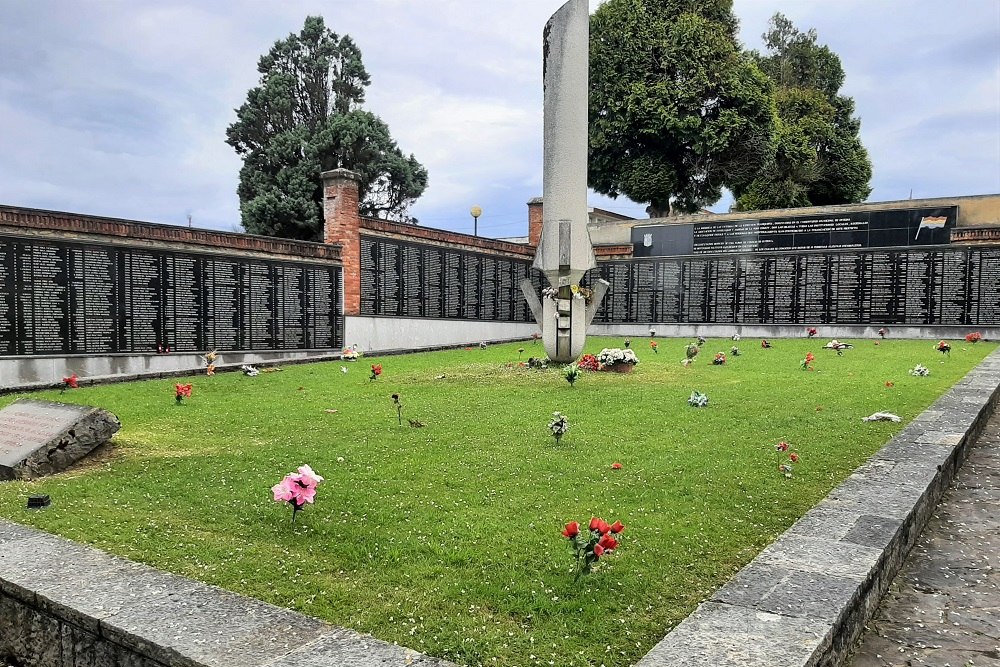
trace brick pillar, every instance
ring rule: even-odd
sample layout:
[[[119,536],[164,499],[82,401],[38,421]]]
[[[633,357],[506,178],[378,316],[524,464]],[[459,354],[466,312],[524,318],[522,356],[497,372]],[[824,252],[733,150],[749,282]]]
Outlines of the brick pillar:
[[[344,315],[360,315],[361,266],[360,239],[359,188],[360,175],[347,169],[337,169],[321,173],[323,184],[324,225],[324,243],[342,245],[344,297]]]
[[[537,246],[540,240],[543,220],[543,202],[542,198],[534,198],[527,203],[528,207],[528,243],[533,246]]]

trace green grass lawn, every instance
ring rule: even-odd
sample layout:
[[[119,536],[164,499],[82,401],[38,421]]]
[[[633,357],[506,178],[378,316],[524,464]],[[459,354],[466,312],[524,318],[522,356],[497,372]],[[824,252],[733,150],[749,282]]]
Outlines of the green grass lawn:
[[[774,349],[762,350],[758,338],[740,341],[741,357],[729,355],[732,340],[709,340],[691,368],[681,367],[686,341],[661,339],[657,355],[639,338],[632,344],[642,361],[631,374],[585,373],[572,388],[557,370],[518,369],[517,360],[543,354],[540,342],[297,366],[252,378],[236,373],[191,377],[193,396],[177,406],[171,379],[38,393],[30,397],[97,405],[115,412],[124,424],[111,449],[72,471],[31,483],[0,483],[0,515],[152,565],[468,665],[629,665],[908,422],[996,347],[957,341],[949,358],[935,351],[932,341],[860,340],[841,357],[820,347],[826,341],[774,340]],[[571,558],[560,529],[570,519],[586,523],[594,515],[626,524],[619,549],[593,574],[574,583]],[[325,478],[315,501],[291,523],[291,507],[273,502],[269,487],[306,462]],[[781,476],[775,443],[785,439],[802,458],[790,480]],[[554,410],[567,414],[572,427],[558,446],[546,428]],[[52,507],[31,513],[23,508],[29,493],[51,494]],[[860,419],[879,410],[902,415],[904,424],[864,423]],[[590,338],[586,351],[621,345],[621,339]],[[687,406],[692,389],[710,396],[706,409]],[[809,350],[816,354],[815,372],[802,371],[799,362]],[[928,378],[911,377],[906,372],[919,362],[932,370]],[[397,391],[404,406],[402,427],[390,396]],[[380,380],[368,381],[371,362],[385,367]],[[726,366],[710,365],[717,350],[730,357]],[[407,417],[427,424],[411,429]],[[1,406],[20,396],[3,396]]]

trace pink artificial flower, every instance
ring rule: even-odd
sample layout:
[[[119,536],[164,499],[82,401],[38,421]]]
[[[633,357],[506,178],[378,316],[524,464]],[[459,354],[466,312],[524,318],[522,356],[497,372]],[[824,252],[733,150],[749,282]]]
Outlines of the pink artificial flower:
[[[324,478],[316,474],[309,465],[303,465],[298,468],[298,472],[300,476],[300,481],[304,483],[307,486],[315,487],[324,480]]]
[[[271,488],[273,493],[275,502],[282,502],[291,501],[294,495],[293,491],[286,483],[288,479],[287,477]]]
[[[622,464],[620,462],[616,462],[612,464],[611,468],[615,470],[618,470],[622,468]]]

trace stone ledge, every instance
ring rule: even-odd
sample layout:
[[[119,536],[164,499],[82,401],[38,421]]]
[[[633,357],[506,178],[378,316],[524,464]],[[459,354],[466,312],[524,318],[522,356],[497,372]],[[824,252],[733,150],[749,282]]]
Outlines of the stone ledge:
[[[918,417],[681,623],[637,663],[637,667],[828,667],[840,665],[875,609],[960,466],[970,442],[974,440],[1000,398],[1000,348]]]
[[[14,523],[0,520],[0,633],[0,658],[10,656],[26,667],[114,667],[121,665],[148,667],[292,667],[401,666],[448,667],[453,664],[332,625],[310,617],[110,555],[105,552]]]

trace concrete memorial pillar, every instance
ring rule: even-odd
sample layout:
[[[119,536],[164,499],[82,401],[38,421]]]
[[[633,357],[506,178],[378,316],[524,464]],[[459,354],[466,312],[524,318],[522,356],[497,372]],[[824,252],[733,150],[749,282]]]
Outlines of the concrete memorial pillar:
[[[587,0],[569,0],[551,17],[544,30],[544,110],[543,217],[540,236],[533,266],[544,274],[549,286],[540,300],[528,280],[520,286],[542,331],[542,338],[548,357],[556,362],[570,363],[579,356],[585,343],[586,329],[607,289],[607,283],[597,285],[588,301],[577,288],[585,272],[597,266],[588,229],[587,182],[588,136],[589,10]]]

